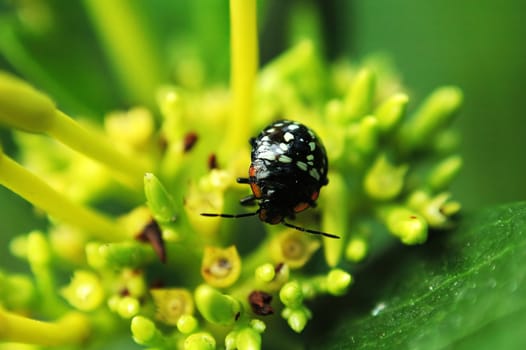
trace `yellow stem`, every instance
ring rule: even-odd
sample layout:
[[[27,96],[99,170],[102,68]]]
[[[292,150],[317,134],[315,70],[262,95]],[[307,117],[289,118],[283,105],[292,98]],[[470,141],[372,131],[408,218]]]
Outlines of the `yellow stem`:
[[[86,317],[80,313],[72,312],[63,317],[56,322],[45,322],[17,315],[0,308],[0,340],[5,341],[23,343],[36,344],[46,346],[58,346],[78,344],[82,343],[88,337],[90,330],[90,326]]]
[[[73,202],[53,189],[38,177],[27,170],[6,155],[0,153],[0,184],[23,197],[37,207],[43,210],[51,216],[63,221],[84,229],[98,238],[107,241],[113,241],[124,237],[124,233],[122,228],[108,218],[88,208]]]
[[[110,140],[104,137],[104,135],[82,126],[74,120],[55,108],[53,101],[45,94],[35,89],[24,81],[6,73],[0,72],[0,122],[14,128],[34,133],[47,133],[66,145],[103,164],[117,175],[118,179],[135,189],[142,191],[144,174],[148,169],[145,164],[132,156],[123,153],[117,150]]]
[[[52,124],[47,132],[51,136],[75,150],[100,162],[112,170],[117,178],[129,186],[137,190],[142,189],[143,185],[143,178],[148,167],[138,159],[133,160],[120,152],[104,137],[93,130],[84,127],[80,125],[73,119],[61,112],[57,110]]]
[[[245,145],[250,135],[250,121],[252,117],[254,86],[258,65],[258,50],[256,4],[256,0],[230,0],[231,48],[231,88],[233,95],[233,108],[231,121],[226,138],[234,150]]]

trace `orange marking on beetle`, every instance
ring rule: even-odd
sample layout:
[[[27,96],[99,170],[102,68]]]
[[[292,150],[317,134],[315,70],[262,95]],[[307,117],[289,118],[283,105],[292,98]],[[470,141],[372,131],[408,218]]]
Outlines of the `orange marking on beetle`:
[[[295,213],[298,213],[305,210],[310,207],[309,203],[305,202],[301,202],[297,204],[296,205],[293,210],[294,210]]]

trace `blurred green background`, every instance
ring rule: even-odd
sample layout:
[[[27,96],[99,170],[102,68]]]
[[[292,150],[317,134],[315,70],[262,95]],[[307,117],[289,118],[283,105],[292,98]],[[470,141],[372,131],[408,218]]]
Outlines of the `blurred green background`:
[[[488,0],[466,1],[376,0],[349,1],[343,0],[291,1],[259,1],[262,63],[267,61],[286,47],[291,23],[302,23],[297,16],[319,14],[328,56],[332,58],[343,56],[355,61],[372,53],[383,52],[390,55],[411,94],[412,101],[419,101],[437,86],[451,84],[459,85],[465,91],[465,106],[455,124],[462,136],[461,152],[465,160],[464,169],[452,188],[455,195],[469,211],[493,204],[526,199],[526,111],[526,2],[521,0],[492,1]],[[16,1],[0,0],[0,68],[14,71],[54,97],[61,108],[75,115],[81,114],[99,117],[109,109],[126,107],[134,103],[122,93],[81,3],[66,0],[40,1]],[[228,1],[208,0],[164,1],[163,0],[135,1],[142,10],[158,55],[164,59],[161,70],[170,71],[167,63],[198,55],[208,59],[202,69],[206,83],[228,82]],[[0,187],[0,232],[1,256],[5,256],[9,236],[43,225],[43,220],[34,217],[28,204]],[[2,144],[9,154],[15,154],[8,131],[0,130]],[[40,15],[32,19],[37,24],[35,28],[23,27],[31,13]]]

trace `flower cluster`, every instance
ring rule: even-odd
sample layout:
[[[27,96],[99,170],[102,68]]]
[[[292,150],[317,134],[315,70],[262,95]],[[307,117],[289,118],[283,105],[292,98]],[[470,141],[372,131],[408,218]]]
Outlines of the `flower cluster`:
[[[161,117],[155,120],[155,111],[142,107],[107,114],[102,131],[74,120],[62,113],[48,97],[12,75],[0,74],[0,122],[17,131],[21,165],[5,154],[0,154],[0,183],[24,197],[51,217],[48,232],[34,231],[14,239],[9,250],[30,265],[32,275],[13,274],[3,271],[0,275],[0,325],[0,340],[48,345],[103,344],[106,337],[130,333],[135,342],[148,348],[215,349],[260,349],[263,342],[285,342],[282,332],[303,332],[313,314],[308,306],[322,295],[343,296],[353,282],[352,266],[364,260],[376,242],[389,240],[387,232],[405,244],[425,243],[430,229],[448,229],[461,206],[452,200],[447,188],[461,167],[461,157],[454,152],[458,138],[448,125],[461,104],[462,94],[457,87],[442,87],[431,93],[411,114],[405,112],[410,99],[382,60],[372,60],[359,65],[323,62],[312,43],[306,40],[289,49],[261,70],[256,79],[252,115],[238,117],[227,88],[187,89],[180,86],[162,86],[156,96]],[[249,194],[249,187],[235,183],[236,177],[246,177],[250,160],[249,136],[255,136],[264,125],[281,117],[302,122],[314,130],[325,144],[329,161],[329,184],[322,189],[317,207],[297,216],[297,223],[339,235],[341,239],[321,238],[278,225],[267,225],[254,218],[232,220],[199,216],[204,212],[242,212],[238,199]],[[102,212],[106,202],[122,209],[118,213]],[[51,139],[29,135],[26,131],[51,135]],[[66,283],[58,277],[65,273],[71,278]],[[280,329],[279,323],[288,324],[289,330]],[[37,316],[50,322],[36,321]]]

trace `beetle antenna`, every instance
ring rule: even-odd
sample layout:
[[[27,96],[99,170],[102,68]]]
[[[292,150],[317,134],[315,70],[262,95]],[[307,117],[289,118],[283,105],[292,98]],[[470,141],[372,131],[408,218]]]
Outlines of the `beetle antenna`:
[[[253,212],[249,213],[234,214],[214,213],[200,213],[200,215],[208,217],[214,217],[233,218],[238,218],[254,216],[258,214],[258,212]]]
[[[339,236],[324,232],[315,230],[307,229],[303,227],[297,226],[293,224],[287,222],[283,220],[283,222],[282,220],[283,225],[287,226],[287,227],[295,229],[299,231],[313,234],[322,235],[326,237],[338,239],[341,237]]]

